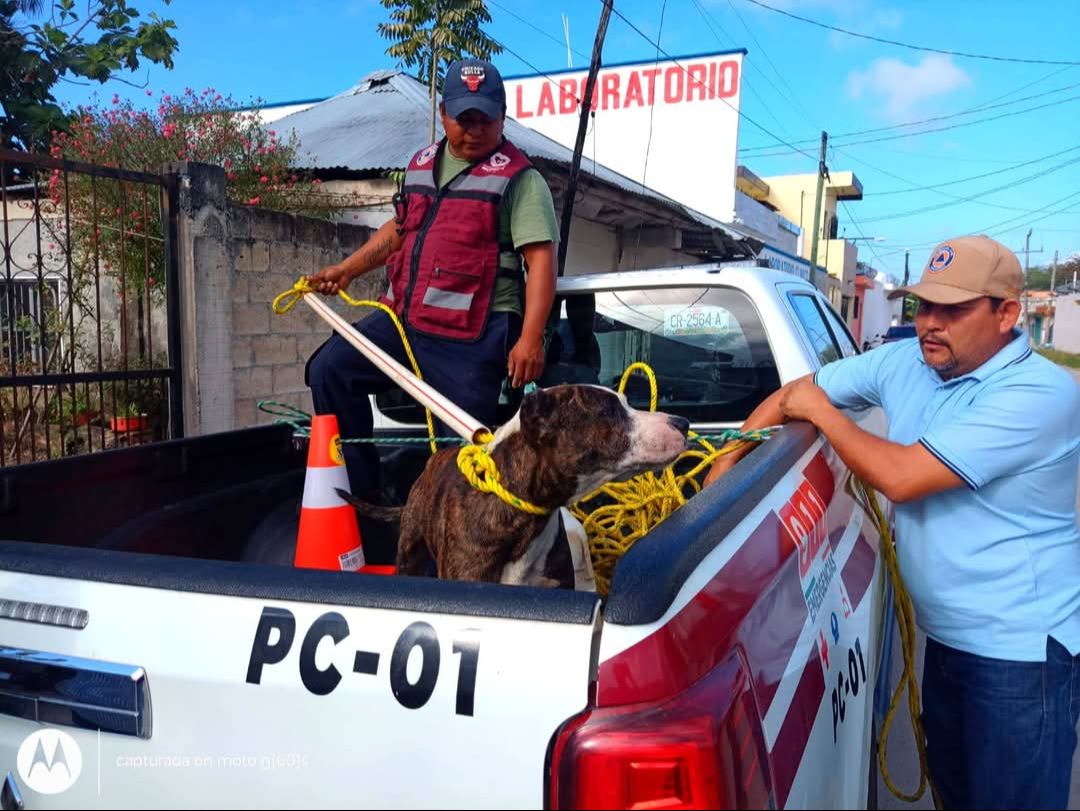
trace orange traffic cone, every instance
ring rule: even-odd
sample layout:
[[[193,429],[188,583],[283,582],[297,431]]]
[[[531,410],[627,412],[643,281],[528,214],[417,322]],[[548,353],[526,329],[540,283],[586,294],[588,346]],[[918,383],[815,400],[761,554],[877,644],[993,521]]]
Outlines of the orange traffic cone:
[[[340,437],[336,415],[314,415],[312,422],[301,514],[294,563],[294,567],[357,571],[365,565],[365,561],[355,509],[341,499],[335,491],[337,487],[350,492],[348,476],[340,446]]]

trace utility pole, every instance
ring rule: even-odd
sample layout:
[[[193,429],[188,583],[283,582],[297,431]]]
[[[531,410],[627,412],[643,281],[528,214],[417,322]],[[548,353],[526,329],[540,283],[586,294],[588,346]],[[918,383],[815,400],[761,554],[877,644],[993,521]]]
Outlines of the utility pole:
[[[557,276],[563,276],[568,246],[573,207],[577,186],[581,160],[597,75],[601,59],[603,45],[613,5],[613,0],[604,0],[595,38],[589,71],[581,104],[578,128],[569,179],[563,203],[558,251]]]
[[[1033,229],[1029,229],[1026,235],[1025,248],[1025,263],[1024,267],[1025,277],[1025,288],[1026,290],[1029,267],[1030,239]]]
[[[1024,284],[1022,294],[1022,328],[1027,329],[1028,311],[1028,287],[1029,257],[1030,253],[1041,253],[1044,249],[1041,247],[1033,252],[1030,248],[1030,240],[1033,230],[1029,228],[1026,237],[1024,252],[1025,257],[1024,264]]]
[[[1055,250],[1054,257],[1052,265],[1051,274],[1051,281],[1050,288],[1052,294],[1055,291],[1056,281],[1056,268],[1058,260],[1058,252],[1059,251]]]
[[[812,241],[810,263],[810,280],[812,285],[816,286],[817,254],[819,237],[822,227],[820,220],[823,189],[823,182],[828,173],[826,162],[827,132],[822,131],[820,155],[816,188]]]
[[[909,259],[910,251],[905,250],[905,268],[903,282],[903,287],[907,287],[909,282]],[[900,322],[901,324],[906,323],[907,315],[907,295],[905,294],[902,298],[902,308]]]

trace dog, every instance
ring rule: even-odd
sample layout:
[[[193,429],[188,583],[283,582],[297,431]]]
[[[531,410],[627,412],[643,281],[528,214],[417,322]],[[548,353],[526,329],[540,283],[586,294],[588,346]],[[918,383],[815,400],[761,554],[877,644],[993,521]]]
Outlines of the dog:
[[[495,494],[474,489],[456,465],[459,448],[444,448],[430,458],[402,507],[374,507],[339,489],[338,493],[362,514],[380,520],[401,521],[396,570],[402,575],[425,576],[433,565],[437,578],[519,585],[574,587],[576,567],[580,583],[580,562],[572,560],[573,542],[558,544],[555,540],[566,533],[564,508],[607,483],[665,467],[675,461],[687,446],[688,419],[663,413],[631,409],[624,395],[603,387],[584,384],[564,384],[526,394],[516,415],[495,433],[489,452],[501,476],[501,484],[512,494],[547,511],[546,515],[536,515],[512,507]]]

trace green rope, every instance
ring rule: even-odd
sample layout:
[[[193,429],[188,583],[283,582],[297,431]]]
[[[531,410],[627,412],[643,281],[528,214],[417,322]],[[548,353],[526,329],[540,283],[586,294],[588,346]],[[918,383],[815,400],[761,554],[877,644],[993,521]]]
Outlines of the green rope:
[[[301,425],[302,420],[310,423],[311,415],[304,411],[291,405],[272,400],[259,400],[258,405],[259,410],[277,416],[273,424],[286,424],[293,428],[297,436],[304,437],[310,436],[310,427]],[[731,428],[719,434],[697,434],[693,439],[720,443],[738,440],[755,441],[765,441],[778,431],[778,426],[744,432]],[[432,441],[429,437],[385,437],[381,438],[363,438],[341,439],[341,444],[417,444],[428,443]],[[459,437],[437,437],[433,440],[438,443],[465,445],[470,443]]]

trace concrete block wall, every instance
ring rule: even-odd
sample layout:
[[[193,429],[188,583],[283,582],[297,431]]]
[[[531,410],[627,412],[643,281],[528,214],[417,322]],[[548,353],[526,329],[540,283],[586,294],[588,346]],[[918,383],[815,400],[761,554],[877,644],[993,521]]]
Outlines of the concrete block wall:
[[[312,412],[311,394],[304,382],[304,367],[311,354],[333,333],[329,326],[301,301],[288,314],[274,314],[271,302],[300,278],[347,257],[368,239],[373,229],[364,226],[330,222],[233,204],[225,200],[224,173],[220,168],[186,162],[172,167],[181,177],[179,242],[186,435],[202,434],[268,423],[275,417],[258,409],[259,400],[274,400]],[[375,299],[386,287],[385,271],[376,271],[353,282],[349,292],[356,298]],[[374,311],[370,308],[353,308],[337,297],[330,305],[354,323]]]

